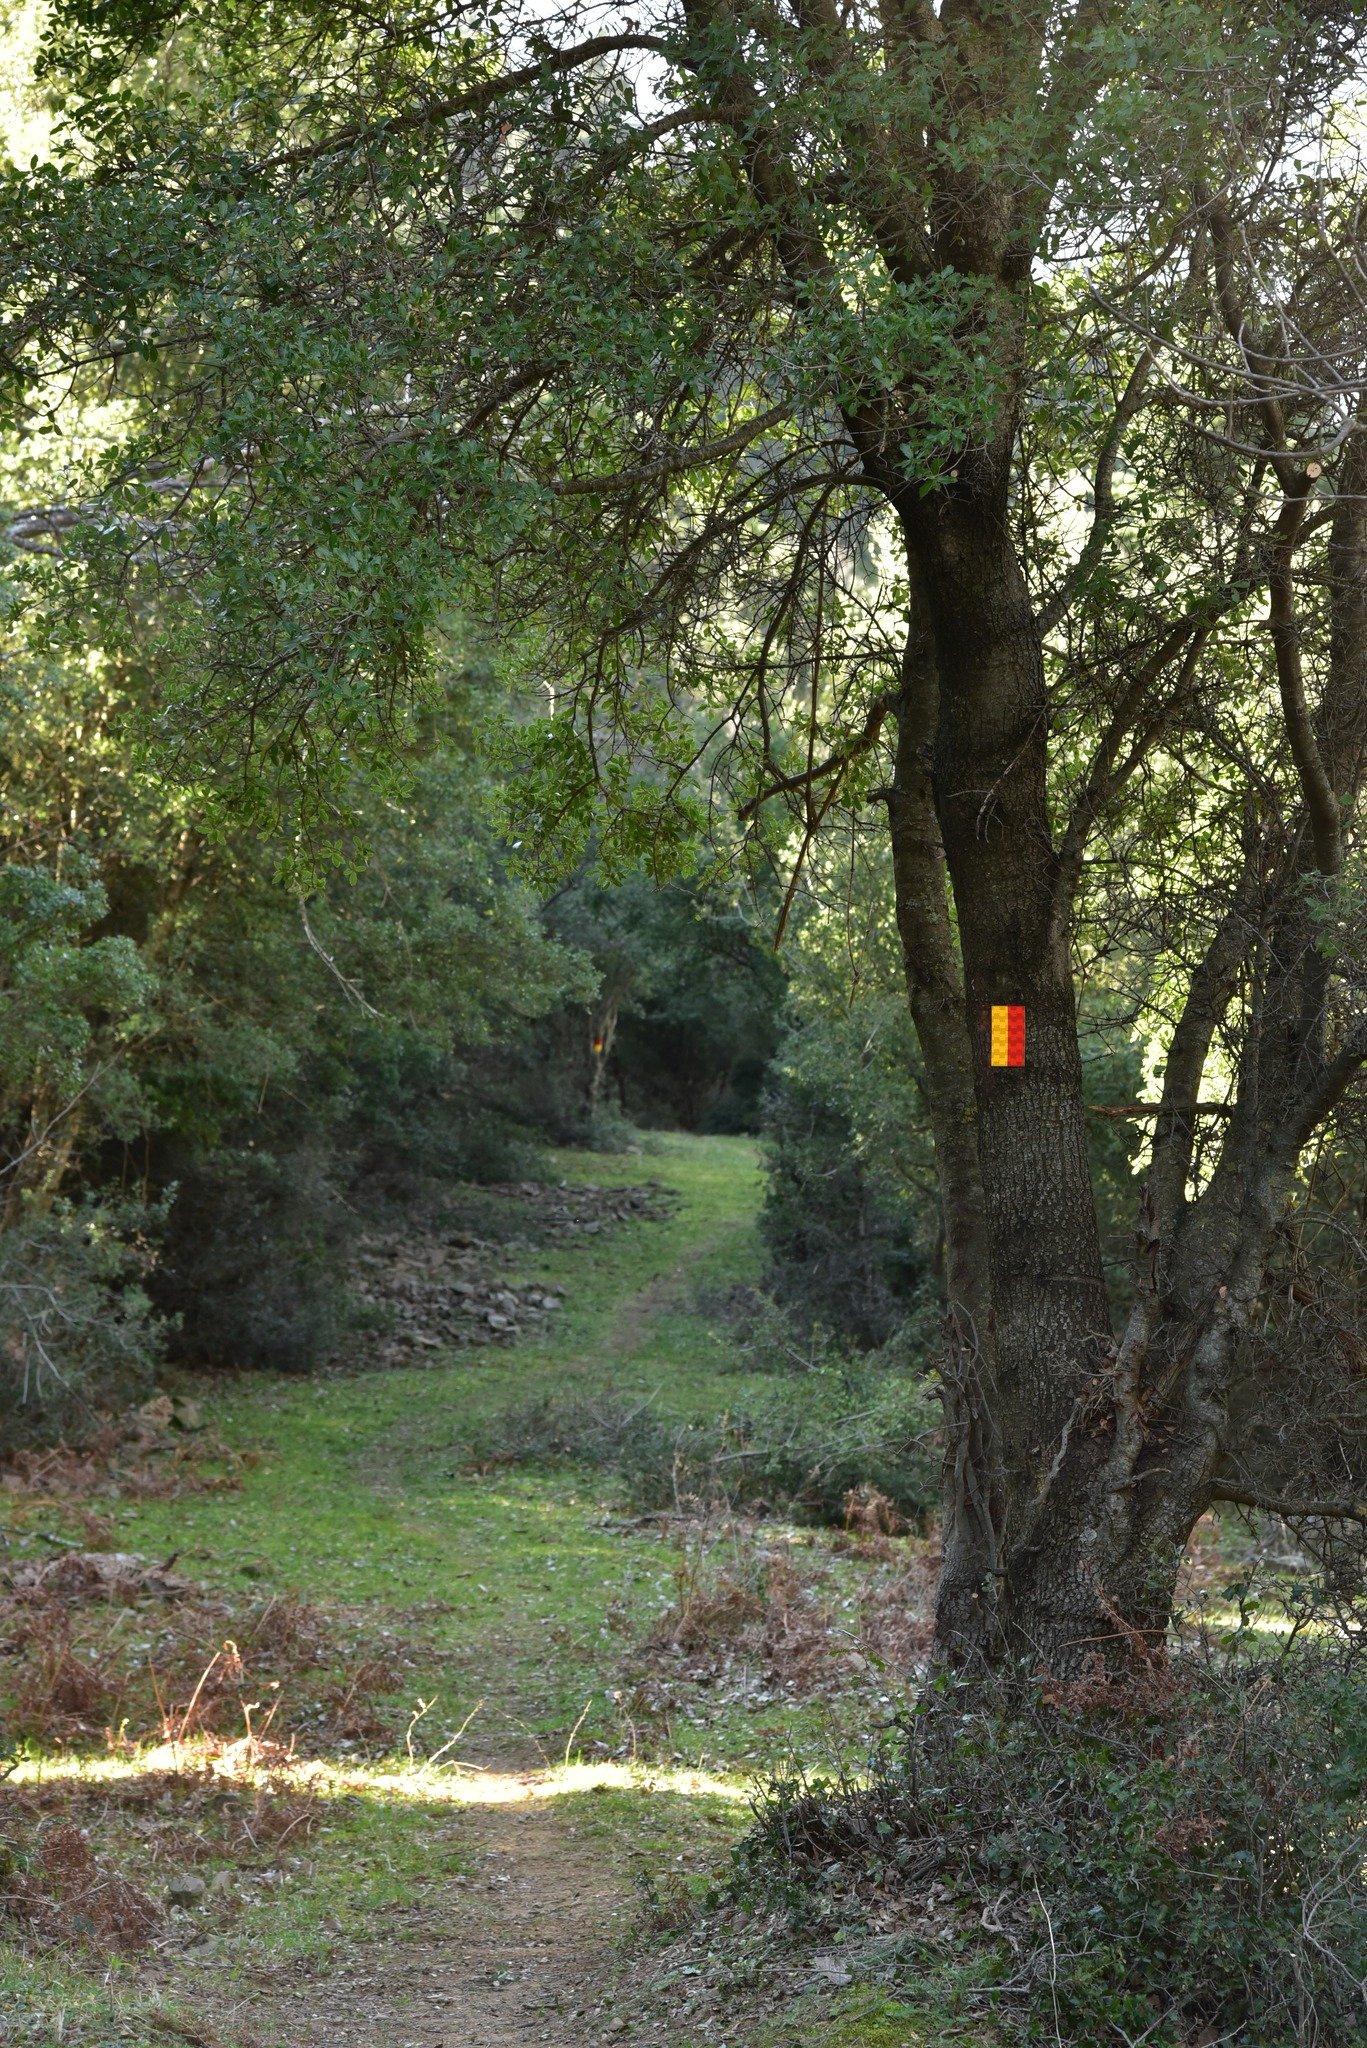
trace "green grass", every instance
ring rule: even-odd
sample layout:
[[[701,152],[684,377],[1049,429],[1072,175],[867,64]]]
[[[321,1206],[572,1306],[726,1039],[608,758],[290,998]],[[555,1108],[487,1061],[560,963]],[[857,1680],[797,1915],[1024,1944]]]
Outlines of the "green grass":
[[[753,2048],[926,2048],[945,2039],[942,2016],[874,1992],[839,1995],[831,2007],[797,2004],[795,2009],[754,2036]]]
[[[248,1461],[237,1490],[108,1503],[115,1547],[156,1558],[179,1552],[178,1564],[231,1614],[271,1593],[290,1593],[392,1643],[408,1664],[385,1706],[390,1735],[329,1759],[325,1817],[278,1889],[244,1888],[231,1932],[220,1941],[224,1974],[266,1957],[324,1967],[336,1941],[382,1927],[394,1905],[448,1882],[459,1859],[449,1832],[462,1795],[460,1777],[425,1772],[421,1760],[472,1717],[455,1756],[561,1765],[572,1755],[635,1752],[635,1772],[602,1772],[596,1791],[565,1775],[560,1796],[567,1822],[639,1873],[681,1872],[701,1885],[720,1866],[745,1819],[743,1780],[794,1748],[847,1747],[869,1718],[869,1700],[852,1700],[844,1717],[829,1705],[707,1706],[660,1731],[633,1729],[616,1694],[624,1641],[641,1634],[673,1597],[678,1545],[655,1529],[623,1529],[611,1473],[510,1467],[483,1477],[461,1471],[461,1447],[472,1424],[533,1397],[609,1394],[680,1416],[733,1407],[760,1388],[715,1302],[760,1276],[758,1151],[737,1138],[664,1138],[648,1157],[557,1156],[558,1175],[602,1185],[660,1178],[681,1196],[676,1215],[524,1255],[510,1277],[563,1283],[566,1309],[514,1349],[456,1353],[425,1370],[353,1371],[313,1381],[248,1378],[199,1390],[216,1436]],[[120,1971],[107,1982],[53,1959],[31,1968],[20,1991],[10,1950],[0,1948],[0,2009],[16,2041],[139,2039]],[[890,2010],[877,2014],[866,2004],[771,2037],[816,2048],[902,2048],[921,2037]],[[668,1773],[688,1766],[714,1772],[717,1784],[677,1796]],[[37,1519],[50,1535],[79,1529],[55,1507]],[[50,2033],[25,2035],[23,2013],[43,2014]],[[217,1853],[211,1842],[199,1867],[211,1876]],[[33,1516],[15,1546],[33,1548]]]
[[[617,1498],[609,1476],[513,1469],[488,1477],[456,1475],[463,1434],[475,1418],[538,1394],[609,1392],[654,1401],[666,1414],[726,1406],[755,1383],[725,1339],[694,1307],[697,1296],[758,1277],[759,1249],[754,1224],[759,1179],[755,1148],[743,1139],[664,1139],[651,1159],[558,1155],[557,1173],[606,1185],[659,1175],[683,1196],[678,1215],[526,1258],[513,1277],[559,1281],[572,1291],[552,1327],[512,1349],[459,1354],[431,1369],[352,1374],[323,1380],[242,1381],[212,1397],[213,1426],[231,1446],[261,1456],[239,1492],[124,1505],[115,1515],[118,1545],[152,1557],[179,1550],[181,1566],[207,1585],[237,1598],[265,1583],[316,1600],[394,1614],[439,1601],[454,1611],[420,1622],[429,1661],[413,1676],[412,1698],[438,1699],[429,1724],[454,1726],[484,1697],[477,1746],[490,1730],[522,1727],[551,1754],[588,1704],[585,1738],[608,1733],[612,1715],[599,1683],[611,1661],[596,1654],[605,1611],[615,1598],[644,1614],[667,1600],[674,1560],[655,1536],[611,1533],[601,1523]]]

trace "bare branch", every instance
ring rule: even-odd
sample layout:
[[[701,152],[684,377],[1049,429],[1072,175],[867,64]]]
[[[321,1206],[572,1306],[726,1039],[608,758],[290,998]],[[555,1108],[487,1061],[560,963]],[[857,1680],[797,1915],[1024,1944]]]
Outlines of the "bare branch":
[[[445,122],[462,114],[480,112],[505,95],[530,84],[583,67],[606,55],[635,51],[678,59],[677,46],[664,38],[635,34],[595,36],[561,51],[549,52],[531,64],[488,78],[462,92],[421,105],[405,113],[338,130],[314,144],[302,145],[263,160],[258,168],[265,170],[303,165],[363,144]]]
[[[1089,1113],[1115,1119],[1144,1119],[1160,1117],[1165,1113],[1161,1104],[1138,1102],[1129,1104],[1108,1104],[1090,1103],[1086,1105]],[[1186,1114],[1224,1116],[1233,1114],[1235,1105],[1229,1102],[1207,1101],[1186,1105]]]
[[[1348,1520],[1367,1523],[1367,1502],[1346,1500],[1305,1500],[1285,1498],[1221,1481],[1212,1481],[1208,1496],[1212,1502],[1224,1502],[1278,1515],[1289,1521],[1301,1519]]]
[[[314,932],[309,919],[306,900],[301,896],[298,900],[301,921],[307,942],[337,981],[348,999],[370,1017],[378,1017],[382,1014],[367,1000],[358,983],[344,974],[334,959],[323,946]]]
[[[1151,346],[1146,346],[1134,367],[1099,450],[1093,485],[1093,520],[1088,536],[1071,568],[1040,611],[1036,624],[1041,635],[1047,635],[1062,619],[1079,590],[1084,587],[1103,552],[1118,511],[1114,494],[1115,468],[1125,430],[1140,409],[1156,355]]]

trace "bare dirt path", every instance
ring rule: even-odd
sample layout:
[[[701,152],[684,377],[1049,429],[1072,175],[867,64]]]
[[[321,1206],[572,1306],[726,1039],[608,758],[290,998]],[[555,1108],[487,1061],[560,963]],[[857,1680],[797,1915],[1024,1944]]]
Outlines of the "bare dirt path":
[[[599,2048],[603,2042],[650,2040],[654,2028],[622,1998],[618,1944],[629,1910],[629,1893],[606,1845],[579,1842],[551,1799],[528,1796],[504,1802],[471,1804],[453,1821],[452,1841],[469,1865],[470,1876],[445,1880],[410,1908],[391,1909],[384,1936],[339,1949],[328,1967],[294,1975],[273,1971],[227,1986],[207,1959],[195,1968],[197,2005],[207,2015],[203,2041],[241,2043],[243,2048],[537,2048]],[[182,1973],[177,1988],[182,2002],[191,1988]]]

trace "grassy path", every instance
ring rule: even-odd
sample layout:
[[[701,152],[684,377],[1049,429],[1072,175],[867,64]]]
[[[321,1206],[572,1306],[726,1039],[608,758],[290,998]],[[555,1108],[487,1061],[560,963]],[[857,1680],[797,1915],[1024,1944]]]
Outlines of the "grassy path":
[[[674,1683],[670,1711],[640,1726],[622,1676],[624,1652],[685,1597],[690,1537],[625,1515],[610,1473],[498,1463],[482,1474],[462,1469],[461,1447],[472,1428],[541,1397],[626,1400],[677,1415],[734,1407],[756,1390],[717,1304],[758,1275],[758,1159],[744,1140],[668,1138],[652,1157],[559,1159],[566,1178],[624,1185],[658,1177],[681,1197],[674,1217],[526,1254],[519,1276],[565,1287],[565,1311],[512,1349],[457,1353],[428,1370],[358,1371],[314,1381],[246,1381],[210,1394],[213,1427],[246,1465],[234,1490],[104,1504],[107,1546],[154,1559],[172,1554],[199,1589],[204,1662],[231,1636],[260,1729],[279,1695],[275,1731],[294,1730],[302,1763],[257,1761],[255,1780],[225,1792],[199,1751],[140,1742],[137,1724],[110,1756],[31,1750],[6,1789],[41,1819],[74,1818],[102,1855],[156,1892],[186,1862],[205,1883],[203,1899],[175,1912],[153,1954],[101,1973],[58,1951],[22,1967],[0,1946],[0,2040],[93,2048],[177,2038],[217,2048],[494,2048],[536,2040],[578,2048],[606,2040],[906,2048],[930,2038],[872,2000],[824,1995],[729,2019],[697,1962],[663,1990],[623,1935],[640,1927],[640,1896],[676,1901],[719,1868],[747,1818],[746,1783],[787,1749],[839,1738],[839,1705],[754,1684]],[[36,1543],[35,1516],[15,1513],[14,1550]],[[170,1654],[145,1616],[127,1622],[148,1629],[148,1665]],[[257,1653],[268,1638],[285,1643],[276,1666]],[[62,1508],[54,1503],[41,1536],[60,1536]],[[867,1720],[867,1686],[850,1710]],[[832,1552],[823,1570],[854,1570]]]

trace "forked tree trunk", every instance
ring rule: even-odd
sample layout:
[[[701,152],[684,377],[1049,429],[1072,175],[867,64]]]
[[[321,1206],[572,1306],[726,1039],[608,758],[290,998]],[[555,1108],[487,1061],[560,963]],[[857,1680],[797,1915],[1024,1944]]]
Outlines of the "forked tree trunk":
[[[941,1656],[961,1669],[1004,1661],[1061,1675],[1128,1664],[1162,1646],[1186,1537],[1205,1508],[1220,1446],[1219,1407],[1242,1316],[1257,1293],[1261,1240],[1232,1298],[1226,1271],[1233,1246],[1210,1247],[1161,1290],[1142,1215],[1135,1308],[1118,1340],[1109,1313],[1087,1153],[1083,1083],[1070,952],[1071,904],[1048,818],[1045,677],[1040,639],[1002,522],[944,520],[910,550],[918,603],[905,663],[895,774],[888,794],[897,904],[911,1007],[925,1063],[944,1212],[948,1290],[944,1570],[936,1624]],[[988,1014],[999,1003],[1025,1006],[1026,1065],[1003,1069],[989,1065]],[[1205,1411],[1193,1396],[1193,1357],[1204,1359]]]

